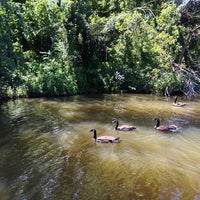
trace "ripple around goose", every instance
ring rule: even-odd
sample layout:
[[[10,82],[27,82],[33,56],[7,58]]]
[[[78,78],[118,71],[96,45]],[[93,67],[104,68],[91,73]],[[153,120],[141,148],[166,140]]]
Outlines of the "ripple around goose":
[[[106,136],[101,136],[97,137],[97,134],[96,129],[91,129],[90,132],[93,132],[94,135],[93,136],[95,142],[104,143],[109,143],[120,142],[120,137]]]
[[[183,102],[177,102],[177,98],[178,98],[176,95],[174,102],[173,101],[173,106],[178,107],[183,107],[187,105],[187,103]]]
[[[155,118],[154,121],[156,121],[156,124],[154,128],[157,130],[161,131],[172,132],[178,131],[179,128],[175,125],[174,124],[170,125],[160,125],[160,119],[159,118]]]
[[[135,126],[127,125],[123,125],[119,126],[119,121],[118,120],[114,120],[111,122],[115,123],[115,130],[122,131],[131,131],[136,129],[136,127]]]

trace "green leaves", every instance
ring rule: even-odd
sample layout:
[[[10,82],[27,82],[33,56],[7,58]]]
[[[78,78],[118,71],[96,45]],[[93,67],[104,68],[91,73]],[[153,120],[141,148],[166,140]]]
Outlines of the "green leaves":
[[[51,49],[52,42],[52,38],[54,34],[54,31],[59,27],[62,22],[63,18],[63,15],[56,3],[52,1],[44,0],[39,1],[29,0],[31,1],[26,1],[26,3],[22,4],[21,12],[21,16],[20,16],[23,22],[23,32],[21,33],[29,44],[29,48],[39,52],[42,51],[46,51],[46,52]]]
[[[8,0],[1,3],[0,8],[0,18],[1,22],[0,27],[0,62],[1,72],[0,83],[1,89],[0,93],[8,93],[12,96],[29,94],[30,96],[45,95],[61,95],[92,92],[96,92],[100,90],[103,92],[157,92],[162,93],[165,87],[173,86],[177,92],[186,81],[188,72],[191,79],[199,81],[198,72],[199,44],[198,33],[199,27],[198,20],[190,15],[189,12],[198,13],[198,2],[195,6],[188,3],[184,8],[178,8],[172,1],[164,3],[156,1],[135,1],[131,2],[126,0],[121,1],[113,0],[92,0],[87,1],[79,0],[74,1],[70,0],[64,0],[58,5],[58,1],[41,0],[17,1]],[[187,19],[193,23],[188,26]],[[183,13],[187,14],[184,19]]]
[[[46,95],[44,96],[60,95],[58,96],[67,95],[72,95],[77,93],[77,85],[74,73],[68,66],[63,66],[62,63],[59,63],[54,60],[51,60],[51,62],[39,64],[37,62],[33,67],[37,69],[35,74],[31,74],[27,76],[29,76],[29,80],[26,80],[26,76],[25,78],[26,85],[28,89],[28,94],[32,96],[41,96]]]

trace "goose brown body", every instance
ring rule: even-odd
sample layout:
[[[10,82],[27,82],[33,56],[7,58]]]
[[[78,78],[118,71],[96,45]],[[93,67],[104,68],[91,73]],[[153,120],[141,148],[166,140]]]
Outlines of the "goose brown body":
[[[96,129],[91,129],[90,132],[93,132],[94,135],[93,136],[95,142],[104,143],[109,143],[120,142],[120,137],[106,136],[101,136],[97,137]]]
[[[122,131],[131,131],[136,129],[136,127],[135,126],[127,125],[123,125],[119,126],[119,121],[117,120],[115,120],[111,122],[115,123],[115,130]]]
[[[175,125],[160,125],[160,119],[158,118],[153,119],[156,121],[156,126],[154,128],[157,130],[162,131],[166,131],[173,132],[178,130],[178,127]]]

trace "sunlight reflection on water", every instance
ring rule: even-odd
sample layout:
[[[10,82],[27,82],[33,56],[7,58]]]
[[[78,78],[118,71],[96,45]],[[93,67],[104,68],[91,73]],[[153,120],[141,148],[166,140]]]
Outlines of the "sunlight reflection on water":
[[[2,137],[0,143],[0,196],[1,200],[14,199],[54,199],[99,199],[103,200],[114,199],[200,199],[200,134],[200,114],[199,99],[189,102],[189,106],[182,108],[176,108],[172,106],[173,98],[167,99],[163,97],[147,95],[125,95],[108,95],[92,97],[82,96],[65,98],[41,99],[20,99],[6,103],[1,106],[1,120],[3,124]],[[98,135],[109,135],[121,138],[121,143],[100,144],[93,141],[93,135],[88,131],[92,128],[96,128]],[[161,123],[174,124],[182,128],[176,133],[164,134],[154,129],[155,124],[154,117],[160,117]],[[112,120],[118,118],[120,124],[128,124],[136,126],[136,130],[129,132],[115,132]]]

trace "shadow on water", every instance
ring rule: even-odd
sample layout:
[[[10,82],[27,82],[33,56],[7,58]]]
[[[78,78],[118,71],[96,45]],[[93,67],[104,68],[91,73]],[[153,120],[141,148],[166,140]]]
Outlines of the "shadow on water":
[[[25,200],[34,199],[63,200],[79,199],[84,200],[91,199],[95,200],[126,199],[200,199],[200,146],[200,112],[199,99],[192,101],[184,108],[176,108],[172,106],[173,98],[164,98],[159,96],[117,94],[113,95],[93,96],[78,96],[66,98],[36,99],[21,99],[7,102],[1,106],[0,111],[1,134],[0,139],[0,199],[5,200]],[[88,131],[92,128],[96,128],[98,136],[106,134],[121,138],[121,143],[100,144],[93,141],[93,135]],[[154,129],[155,123],[153,119],[158,116],[163,124],[175,124],[181,128],[177,133],[162,133]],[[136,126],[137,130],[130,132],[115,132],[112,120],[116,118],[120,124],[127,124]]]

